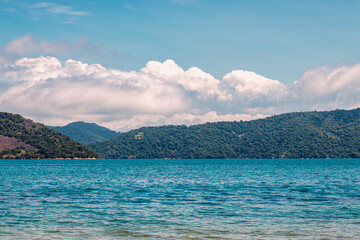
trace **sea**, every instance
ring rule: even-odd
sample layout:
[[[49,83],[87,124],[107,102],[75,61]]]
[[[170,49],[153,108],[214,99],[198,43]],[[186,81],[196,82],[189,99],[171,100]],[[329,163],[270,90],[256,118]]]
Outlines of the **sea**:
[[[0,239],[171,239],[350,239],[360,239],[360,159],[207,159],[185,160],[174,159],[112,160],[67,160],[0,160]]]

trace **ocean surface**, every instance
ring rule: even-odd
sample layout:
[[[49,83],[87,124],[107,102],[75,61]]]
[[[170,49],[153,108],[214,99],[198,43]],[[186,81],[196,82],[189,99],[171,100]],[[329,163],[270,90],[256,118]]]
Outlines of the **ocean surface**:
[[[360,159],[340,159],[296,160],[285,160],[0,160],[0,239],[360,239]]]

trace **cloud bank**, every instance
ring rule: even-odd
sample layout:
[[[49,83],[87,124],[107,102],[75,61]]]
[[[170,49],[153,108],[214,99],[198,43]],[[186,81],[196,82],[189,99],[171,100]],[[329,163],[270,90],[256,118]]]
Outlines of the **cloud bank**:
[[[163,62],[150,61],[139,71],[123,71],[116,69],[109,69],[97,64],[88,64],[70,59],[64,62],[54,57],[46,57],[42,56],[35,58],[22,58],[6,66],[2,77],[11,80],[11,85],[0,96],[1,111],[6,111],[18,113],[50,125],[63,125],[70,122],[80,120],[99,123],[110,128],[122,131],[139,127],[169,124],[192,124],[221,121],[249,120],[289,111],[322,110],[341,108],[349,108],[359,106],[360,100],[360,64],[352,66],[344,66],[336,68],[324,67],[316,69],[311,69],[304,73],[300,80],[289,86],[249,71],[235,70],[225,75],[222,79],[218,79],[196,67],[184,70],[172,60],[167,60]]]

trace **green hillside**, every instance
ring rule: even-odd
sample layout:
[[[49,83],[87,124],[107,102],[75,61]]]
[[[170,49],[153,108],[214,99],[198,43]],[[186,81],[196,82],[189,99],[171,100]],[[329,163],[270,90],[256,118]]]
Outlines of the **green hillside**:
[[[103,141],[113,138],[119,135],[121,133],[116,132],[104,127],[98,125],[94,123],[87,123],[80,121],[76,122],[74,122],[62,127],[54,126],[49,126],[49,128],[51,128],[69,137],[73,140],[80,143],[84,144],[88,144],[96,142]]]
[[[91,149],[79,143],[72,141],[70,138],[43,125],[24,118],[17,114],[1,112],[0,115],[0,158],[39,158],[43,159],[50,158],[93,158],[97,156]]]
[[[340,110],[324,112],[289,113],[252,121],[210,123],[191,126],[177,126],[145,127],[127,132],[113,139],[103,142],[89,145],[103,158],[360,158],[360,109],[353,110]]]

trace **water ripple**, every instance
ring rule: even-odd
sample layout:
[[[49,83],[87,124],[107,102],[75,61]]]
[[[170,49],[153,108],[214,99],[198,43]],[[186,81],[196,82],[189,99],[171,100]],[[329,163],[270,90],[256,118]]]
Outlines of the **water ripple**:
[[[346,159],[330,160],[321,160],[0,160],[0,239],[162,239],[360,239],[360,159]]]

